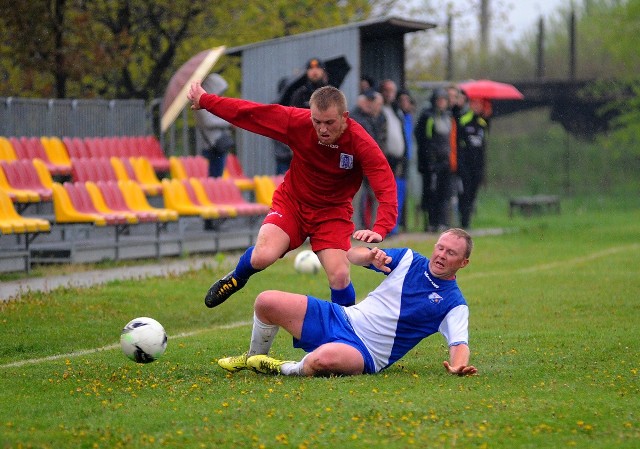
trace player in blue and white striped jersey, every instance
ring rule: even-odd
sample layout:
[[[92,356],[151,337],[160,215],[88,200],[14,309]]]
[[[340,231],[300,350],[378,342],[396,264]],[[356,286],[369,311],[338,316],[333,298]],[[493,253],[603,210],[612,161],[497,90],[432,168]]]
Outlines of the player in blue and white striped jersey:
[[[309,296],[277,291],[262,292],[255,301],[254,323],[249,351],[239,356],[225,358],[218,361],[220,366],[231,372],[246,369],[268,374],[299,375],[351,375],[376,373],[395,363],[423,339],[437,332],[444,336],[449,346],[449,360],[442,363],[449,374],[466,375],[475,374],[478,370],[469,364],[470,353],[468,345],[468,307],[456,281],[456,272],[468,264],[473,244],[470,235],[461,229],[449,229],[440,235],[430,259],[408,248],[388,249],[353,247],[348,252],[349,262],[386,274],[384,281],[362,301],[352,307],[345,307]],[[285,328],[294,338],[294,345],[309,353],[299,362],[278,360],[267,356],[279,327]]]

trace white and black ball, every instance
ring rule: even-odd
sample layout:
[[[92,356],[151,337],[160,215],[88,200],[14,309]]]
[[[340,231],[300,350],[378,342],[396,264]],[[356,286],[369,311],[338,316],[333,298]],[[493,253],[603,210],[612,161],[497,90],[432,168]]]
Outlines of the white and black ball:
[[[168,338],[163,327],[159,322],[152,318],[146,317],[139,317],[132,320],[122,329],[120,340],[122,350],[127,357],[138,363],[149,363],[158,359],[166,350]]]

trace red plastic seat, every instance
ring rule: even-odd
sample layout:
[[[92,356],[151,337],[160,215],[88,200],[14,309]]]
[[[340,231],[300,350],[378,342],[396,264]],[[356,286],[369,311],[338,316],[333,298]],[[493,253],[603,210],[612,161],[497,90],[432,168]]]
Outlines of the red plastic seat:
[[[231,180],[207,177],[200,179],[209,200],[215,204],[232,206],[236,210],[238,215],[249,216],[266,215],[269,211],[269,206],[262,204],[249,202],[243,196],[241,191],[235,183]]]
[[[41,181],[36,168],[31,160],[18,160],[13,162],[0,161],[6,178],[11,188],[36,192],[42,201],[50,201],[52,197],[52,190],[44,186]]]
[[[123,193],[117,182],[111,181],[106,182],[100,181],[96,183],[102,195],[107,206],[115,212],[134,213],[140,222],[154,222],[159,220],[158,215],[152,212],[146,211],[133,210],[128,206]]]
[[[68,194],[74,208],[78,211],[87,214],[96,214],[102,216],[106,221],[108,225],[127,224],[127,218],[123,214],[113,213],[104,213],[97,210],[86,187],[85,183],[75,183],[65,182],[63,185]]]

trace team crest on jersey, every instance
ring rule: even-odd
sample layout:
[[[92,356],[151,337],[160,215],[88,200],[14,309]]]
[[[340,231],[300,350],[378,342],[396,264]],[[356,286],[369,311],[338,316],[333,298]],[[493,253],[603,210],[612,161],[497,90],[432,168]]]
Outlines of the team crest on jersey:
[[[444,299],[441,296],[434,292],[435,293],[431,293],[428,297],[431,303],[438,304]]]
[[[339,167],[343,169],[353,169],[353,155],[348,154],[344,153],[340,153],[340,162]]]

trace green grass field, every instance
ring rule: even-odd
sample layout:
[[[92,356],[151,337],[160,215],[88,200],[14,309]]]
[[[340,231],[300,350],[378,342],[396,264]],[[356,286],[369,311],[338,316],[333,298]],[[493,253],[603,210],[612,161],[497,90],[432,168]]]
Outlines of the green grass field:
[[[477,236],[471,264],[459,273],[459,282],[470,306],[472,363],[479,368],[479,376],[461,378],[447,375],[441,365],[448,352],[441,335],[428,338],[399,363],[379,375],[344,378],[298,378],[261,376],[248,371],[230,375],[216,365],[217,358],[242,352],[248,347],[253,299],[260,290],[277,288],[328,297],[325,277],[295,274],[290,256],[253,278],[243,290],[215,310],[205,309],[201,298],[212,281],[226,272],[208,269],[172,278],[115,282],[91,289],[61,289],[49,294],[32,293],[20,300],[0,304],[0,448],[131,448],[154,447],[183,448],[372,448],[444,448],[461,447],[508,448],[637,448],[640,444],[639,328],[640,318],[640,209],[637,194],[617,202],[564,199],[562,215],[507,219],[503,198],[484,197],[475,225],[479,228],[498,226],[508,231],[501,235]],[[121,327],[136,316],[151,316],[163,323],[170,337],[167,352],[159,361],[139,366],[124,357],[117,344]],[[360,298],[376,286],[382,275],[355,266],[351,272]],[[273,353],[286,358],[301,358],[284,331],[277,336]],[[389,246],[410,246],[429,255],[434,238],[421,241],[390,240]]]

